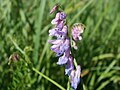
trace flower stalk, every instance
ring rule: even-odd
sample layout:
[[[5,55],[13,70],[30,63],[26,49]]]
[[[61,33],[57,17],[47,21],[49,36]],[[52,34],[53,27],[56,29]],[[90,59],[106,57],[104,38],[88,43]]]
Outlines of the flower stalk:
[[[56,11],[57,11],[55,18],[50,22],[55,26],[53,29],[49,30],[49,36],[55,37],[57,39],[47,41],[51,44],[52,44],[51,49],[54,53],[55,52],[57,57],[59,57],[57,64],[60,65],[64,65],[66,66],[65,71],[65,75],[68,75],[70,78],[71,87],[75,90],[76,90],[78,85],[80,82],[81,66],[79,65],[77,65],[77,63],[75,59],[72,54],[71,49],[72,47],[77,50],[77,48],[76,43],[82,39],[81,33],[83,33],[84,29],[84,25],[79,23],[74,24],[72,27],[72,39],[73,39],[71,42],[70,37],[68,34],[68,27],[65,23],[66,19],[66,15],[67,16],[65,12],[58,10],[59,7],[58,6],[54,6],[52,10],[50,11],[50,15],[51,14]],[[69,44],[72,42],[73,42],[73,45]],[[75,71],[74,67],[75,65],[76,69]]]

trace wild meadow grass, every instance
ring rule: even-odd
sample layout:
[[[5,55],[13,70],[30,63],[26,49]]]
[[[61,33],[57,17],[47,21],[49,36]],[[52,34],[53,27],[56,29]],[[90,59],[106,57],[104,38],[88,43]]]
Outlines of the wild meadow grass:
[[[66,12],[67,16],[67,23],[69,27],[69,33],[71,28],[74,23],[83,23],[86,28],[83,34],[83,38],[78,44],[78,51],[74,53],[77,63],[81,65],[82,71],[81,78],[81,82],[77,90],[119,90],[120,88],[120,29],[120,0],[28,0],[0,0],[0,90],[59,90],[63,89],[72,90],[68,81],[68,77],[64,75],[64,67],[58,66],[56,63],[58,59],[55,55],[50,49],[50,46],[48,42],[49,39],[48,34],[49,29],[53,28],[50,21],[54,18],[55,14],[51,15],[49,13],[53,6],[59,3],[62,9]]]

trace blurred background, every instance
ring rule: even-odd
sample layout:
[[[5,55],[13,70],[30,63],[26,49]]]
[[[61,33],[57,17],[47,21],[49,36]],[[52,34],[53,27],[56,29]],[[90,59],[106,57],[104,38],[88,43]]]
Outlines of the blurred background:
[[[83,82],[84,84],[84,90],[120,90],[120,0],[0,0],[0,90],[61,90],[50,82],[39,75],[32,71],[26,59],[27,56],[32,63],[32,65],[41,72],[55,81],[65,88],[67,88],[68,77],[64,75],[65,66],[58,66],[56,63],[58,59],[55,55],[50,49],[50,46],[47,41],[51,38],[48,37],[48,30],[53,28],[51,21],[55,16],[55,14],[50,15],[49,13],[53,6],[59,3],[64,11],[66,12],[67,16],[67,24],[69,27],[69,31],[74,23],[83,23],[86,27],[86,28],[83,34],[83,38],[78,44],[78,51],[75,52],[75,56],[77,63],[81,65],[82,70],[81,81],[80,85],[78,86],[78,90],[83,90]],[[24,54],[26,52],[26,56]]]

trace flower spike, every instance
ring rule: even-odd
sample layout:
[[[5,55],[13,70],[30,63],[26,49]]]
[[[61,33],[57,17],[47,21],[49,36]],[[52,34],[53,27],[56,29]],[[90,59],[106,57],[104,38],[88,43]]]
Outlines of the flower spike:
[[[80,80],[81,68],[79,64],[76,68],[76,70],[74,70],[74,64],[73,62],[74,58],[71,52],[71,48],[72,46],[70,44],[71,40],[70,42],[70,37],[68,35],[68,29],[67,25],[65,25],[66,16],[65,12],[61,11],[58,11],[56,14],[55,18],[50,22],[54,25],[56,26],[53,29],[49,30],[49,36],[52,36],[56,38],[57,39],[47,41],[51,44],[52,44],[51,49],[54,53],[55,52],[57,57],[59,57],[57,64],[60,65],[64,65],[66,66],[65,71],[65,75],[71,76],[70,77],[71,87],[76,90],[79,83],[80,83]],[[82,39],[81,34],[82,32],[83,34],[84,28],[85,27],[81,24],[77,23],[73,25],[72,30],[73,43],[75,49],[77,49],[76,42],[77,41]],[[57,6],[54,6],[52,10],[50,11],[50,15],[51,14],[57,10],[59,6],[60,5],[55,5]]]

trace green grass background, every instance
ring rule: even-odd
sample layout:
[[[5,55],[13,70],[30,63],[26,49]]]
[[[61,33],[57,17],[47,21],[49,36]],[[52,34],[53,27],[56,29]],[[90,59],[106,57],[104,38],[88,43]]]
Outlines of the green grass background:
[[[55,16],[55,14],[50,15],[49,13],[53,6],[57,3],[59,3],[64,11],[66,12],[67,16],[67,24],[69,27],[69,32],[74,23],[83,23],[86,27],[86,28],[83,34],[83,39],[78,44],[78,51],[75,52],[75,56],[77,63],[81,65],[82,71],[82,77],[80,85],[78,86],[78,90],[120,90],[120,0],[0,0],[0,90],[61,90],[51,82],[34,72],[31,68],[33,66],[42,73],[55,81],[65,88],[69,89],[68,77],[64,75],[65,66],[58,66],[56,63],[58,59],[55,55],[50,49],[50,45],[48,43],[49,38],[48,35],[48,30],[52,28],[51,21]],[[20,60],[17,62],[13,62],[8,66],[9,57],[15,53],[18,53]],[[29,65],[29,59],[33,63]]]

